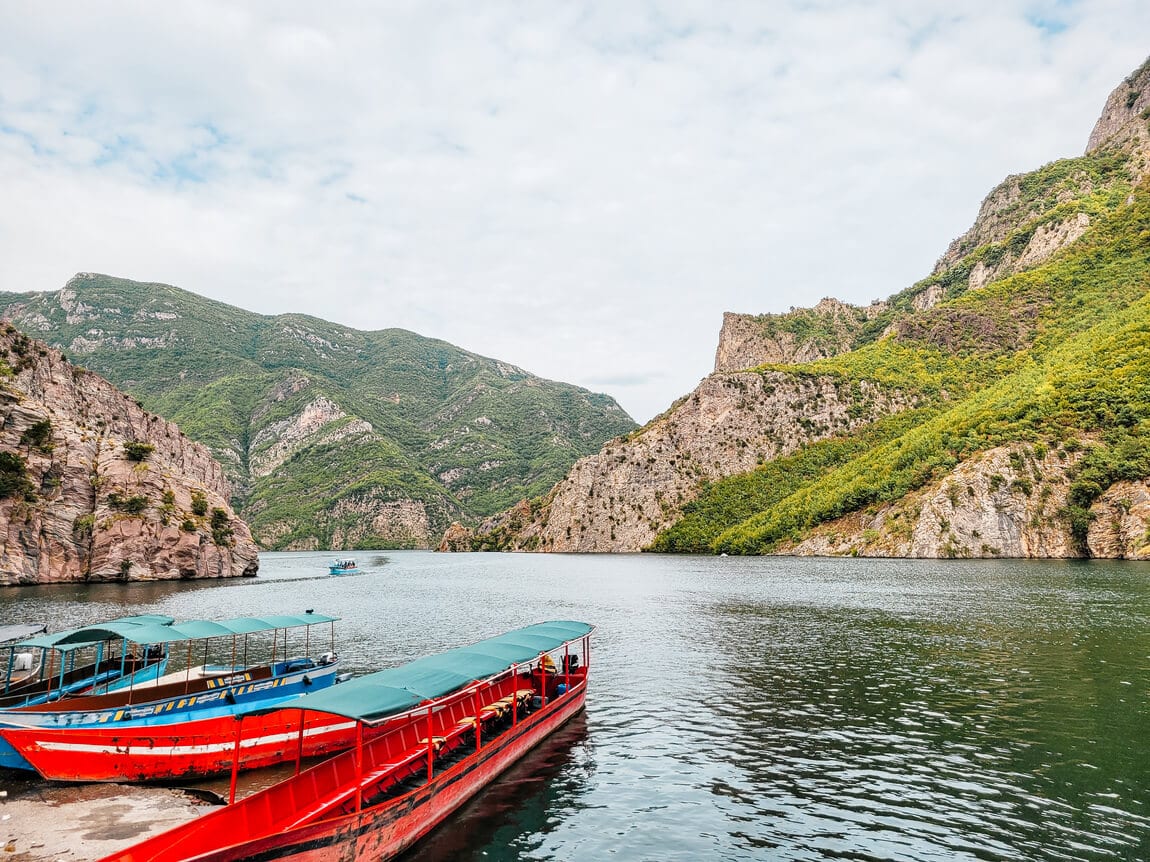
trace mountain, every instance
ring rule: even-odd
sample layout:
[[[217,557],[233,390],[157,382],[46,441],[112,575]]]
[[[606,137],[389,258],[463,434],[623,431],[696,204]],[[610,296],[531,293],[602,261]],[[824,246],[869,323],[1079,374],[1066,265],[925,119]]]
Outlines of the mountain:
[[[1082,157],[1058,160],[1030,173],[1009,177],[987,196],[971,229],[951,243],[929,276],[884,301],[862,309],[832,300],[782,315],[725,315],[713,373],[690,394],[644,427],[579,461],[549,493],[486,521],[475,534],[454,530],[444,547],[554,550],[828,554],[925,557],[1150,557],[1150,159],[1150,62],[1128,77],[1110,96]]]
[[[222,469],[206,448],[184,437],[174,424],[142,410],[136,402],[93,373],[68,363],[59,352],[25,336],[10,324],[2,324],[0,334],[0,585],[52,582],[253,576],[258,568],[257,550],[247,526],[228,506],[230,490]]]
[[[264,549],[424,547],[453,520],[470,520],[496,512],[521,498],[545,492],[579,456],[596,451],[603,442],[636,426],[610,397],[532,376],[522,369],[399,329],[364,332],[302,315],[261,316],[166,285],[81,273],[56,292],[0,294],[0,313],[24,330],[54,344],[140,400],[144,407],[169,419],[218,457],[234,487],[234,502]]]

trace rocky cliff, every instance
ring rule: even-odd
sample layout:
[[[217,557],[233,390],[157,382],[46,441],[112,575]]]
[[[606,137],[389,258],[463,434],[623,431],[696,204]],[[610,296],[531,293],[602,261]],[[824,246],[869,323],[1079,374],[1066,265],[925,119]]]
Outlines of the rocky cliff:
[[[715,360],[714,372],[743,370],[766,364],[798,364],[836,355],[853,347],[864,324],[878,316],[886,307],[885,303],[877,302],[867,307],[858,307],[830,298],[824,298],[813,309],[792,309],[789,313],[757,315],[724,313]]]
[[[754,469],[757,464],[791,453],[804,444],[858,428],[880,416],[906,409],[913,401],[902,392],[885,390],[868,382],[848,386],[832,378],[771,372],[716,373],[704,379],[692,394],[634,434],[610,442],[598,453],[580,460],[538,506],[521,505],[480,525],[475,547],[577,552],[634,551],[645,547],[680,515],[683,506],[695,498],[701,484]],[[456,527],[446,546],[460,547],[460,534]]]
[[[23,335],[7,322],[0,327],[0,585],[58,582],[253,576],[258,568],[257,550],[245,523],[234,515],[228,502],[230,490],[221,468],[204,447],[185,438],[174,424],[147,412],[99,376],[65,360],[59,352]]]
[[[1148,557],[1150,548],[1150,277],[1150,63],[1127,78],[1109,98],[1084,155],[1008,178],[986,197],[970,230],[952,242],[928,278],[864,309],[829,300],[781,315],[725,315],[713,373],[691,394],[643,428],[579,461],[549,493],[485,522],[475,535],[458,528],[445,537],[444,548],[604,551],[669,550],[923,557]]]

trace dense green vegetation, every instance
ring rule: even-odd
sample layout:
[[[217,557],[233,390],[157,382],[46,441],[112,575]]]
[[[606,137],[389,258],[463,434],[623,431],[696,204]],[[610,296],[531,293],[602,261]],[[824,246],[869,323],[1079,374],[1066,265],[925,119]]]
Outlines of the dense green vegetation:
[[[49,294],[0,294],[0,309],[18,322],[36,320],[36,333],[137,398],[144,407],[176,422],[184,433],[207,446],[224,467],[235,489],[233,502],[264,547],[326,547],[350,534],[360,548],[417,541],[386,539],[364,523],[368,503],[396,505],[411,499],[428,511],[426,530],[438,537],[453,518],[468,521],[494,513],[522,499],[546,492],[578,457],[596,451],[604,441],[636,427],[611,398],[532,376],[521,370],[400,329],[364,332],[302,315],[260,316],[162,284],[145,284],[103,276],[80,275],[62,291]]]
[[[1090,504],[1115,480],[1150,476],[1150,344],[1150,187],[1129,185],[1124,154],[1105,151],[1083,158],[1052,163],[1034,174],[1015,179],[1021,192],[1012,217],[1030,219],[1001,243],[976,249],[954,266],[894,298],[882,319],[865,327],[858,349],[807,365],[771,369],[806,375],[828,375],[847,381],[868,380],[915,395],[923,408],[902,417],[889,417],[852,436],[817,443],[754,471],[705,486],[679,522],[656,538],[652,550],[741,553],[766,553],[817,525],[871,505],[893,501],[943,475],[976,452],[1013,441],[1072,448],[1102,435],[1080,464],[1065,516],[1077,540],[1084,544]],[[1040,267],[995,280],[977,290],[967,290],[968,276],[977,262],[994,263],[1009,249],[1016,256],[1039,226],[1077,212],[1088,212],[1093,221],[1086,234]],[[932,284],[943,284],[948,300],[925,312],[910,311],[912,297]],[[875,338],[894,323],[894,335]],[[1068,201],[1067,189],[1086,190]]]

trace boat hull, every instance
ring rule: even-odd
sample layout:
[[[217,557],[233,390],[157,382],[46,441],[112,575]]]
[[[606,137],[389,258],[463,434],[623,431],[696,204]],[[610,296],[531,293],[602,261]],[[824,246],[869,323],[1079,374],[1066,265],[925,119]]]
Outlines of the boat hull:
[[[138,782],[180,779],[269,766],[304,758],[327,756],[351,747],[356,741],[355,722],[324,714],[305,714],[290,708],[260,716],[214,718],[159,725],[59,729],[53,728],[5,729],[0,734],[42,777],[53,780],[85,782]],[[304,722],[302,738],[300,732],[301,718]],[[237,734],[240,748],[236,757]]]
[[[304,694],[334,684],[338,671],[338,662],[262,679],[252,679],[251,674],[243,673],[224,678],[210,688],[193,693],[133,704],[65,711],[58,704],[0,712],[0,767],[33,771],[33,766],[7,738],[6,731],[32,728],[66,730],[104,726],[111,728],[169,726],[199,718],[231,716],[245,709],[287,702]],[[114,695],[92,697],[89,701],[98,705]]]

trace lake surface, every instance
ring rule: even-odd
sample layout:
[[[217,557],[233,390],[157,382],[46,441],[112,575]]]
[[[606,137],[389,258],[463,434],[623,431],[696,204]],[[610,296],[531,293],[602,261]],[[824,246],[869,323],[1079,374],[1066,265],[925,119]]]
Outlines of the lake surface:
[[[548,618],[596,623],[587,711],[405,857],[405,862],[441,860],[1150,860],[1150,566],[1130,563],[961,562],[626,556],[445,555],[421,552],[359,553],[363,575],[328,577],[329,554],[263,554],[260,577],[243,581],[18,588],[0,591],[0,621],[45,621],[58,628],[135,612],[160,612],[179,618],[315,611],[338,616],[339,651],[348,670],[372,671]]]

